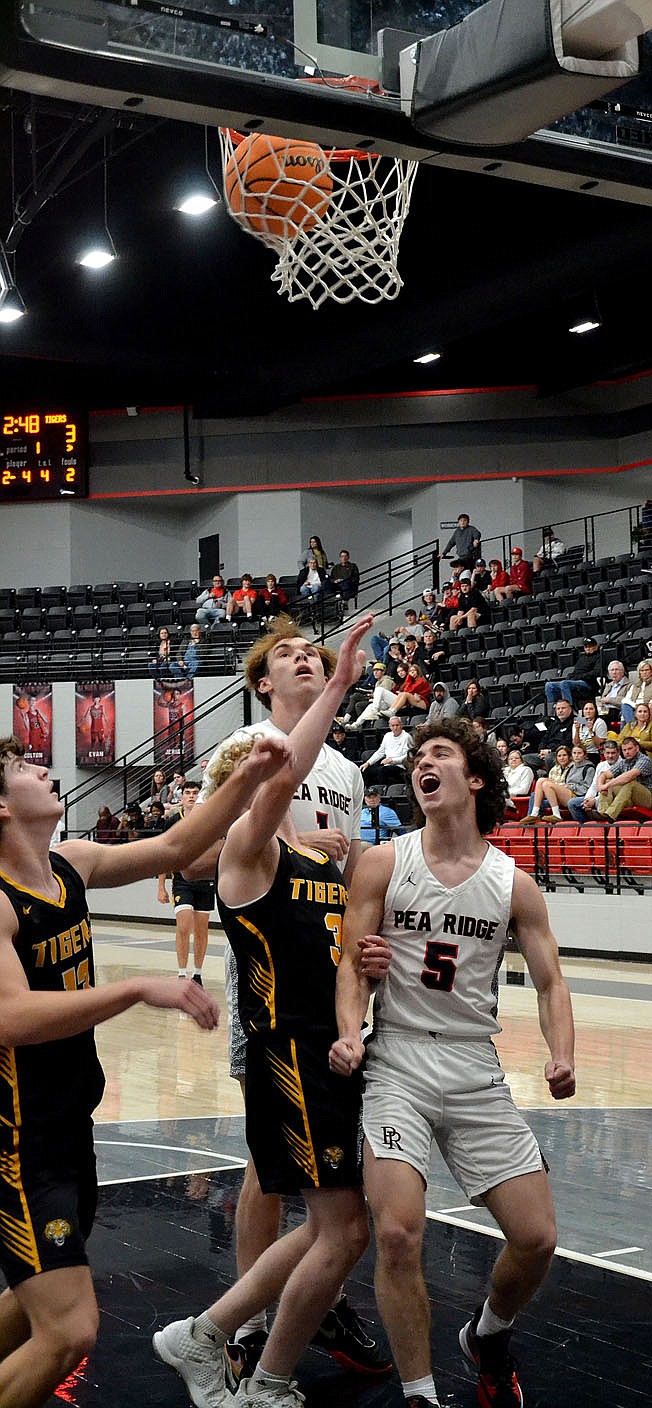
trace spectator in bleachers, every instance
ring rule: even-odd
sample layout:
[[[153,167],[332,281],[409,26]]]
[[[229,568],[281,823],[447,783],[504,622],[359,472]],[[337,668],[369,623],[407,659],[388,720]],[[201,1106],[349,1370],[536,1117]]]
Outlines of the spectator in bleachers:
[[[496,748],[500,755],[503,765],[506,765],[508,760],[510,750],[510,746],[506,739],[501,736],[498,736],[495,743]],[[517,749],[514,751],[521,751]]]
[[[394,686],[396,697],[392,713],[420,711],[426,712],[429,706],[432,692],[430,684],[418,663],[414,661],[408,665],[406,678],[401,681],[401,667],[399,667],[397,680]]]
[[[227,619],[230,621],[241,612],[247,619],[252,620],[258,596],[257,590],[254,586],[251,574],[246,573],[241,576],[241,585],[233,591],[226,609]]]
[[[200,667],[205,655],[202,629],[199,623],[195,622],[190,625],[188,636],[182,645],[178,658],[178,663],[182,674],[189,679],[194,678]]]
[[[526,818],[522,819],[522,825],[531,825],[538,821],[542,810],[551,811],[552,825],[561,821],[560,806],[565,804],[571,793],[565,783],[572,763],[571,748],[565,744],[556,748],[555,761],[547,776],[537,778]]]
[[[395,641],[390,641],[389,648],[384,662],[385,672],[389,675],[394,683],[396,681],[398,665],[404,662],[405,655],[402,643]]]
[[[533,573],[537,574],[545,568],[554,567],[558,558],[566,552],[566,546],[556,535],[551,526],[545,526],[542,532],[542,542],[541,546],[533,558],[532,567]]]
[[[517,748],[509,749],[506,764],[503,768],[503,775],[506,780],[510,797],[523,797],[529,795],[534,784],[534,774],[531,768],[524,763],[522,755]]]
[[[598,642],[592,637],[585,637],[583,644],[583,650],[568,676],[557,680],[546,680],[545,685],[545,696],[549,705],[554,705],[560,698],[566,700],[572,705],[581,705],[589,698],[594,698],[597,691],[598,677],[601,671],[601,666]]]
[[[449,622],[452,614],[459,608],[459,585],[447,580],[442,587],[442,599],[437,607],[433,624],[437,624],[442,631],[448,629]]]
[[[383,841],[391,839],[392,833],[398,834],[402,829],[400,820],[393,808],[385,802],[381,803],[379,790],[376,784],[370,783],[365,790],[364,804],[361,814],[360,838],[364,843],[373,845]]]
[[[514,547],[511,551],[511,565],[509,571],[509,585],[493,588],[494,600],[498,603],[524,595],[531,595],[532,585],[532,565],[523,558],[523,553],[521,547]]]
[[[621,719],[624,724],[633,722],[636,706],[641,703],[652,704],[652,660],[647,659],[640,662],[637,668],[638,679],[634,683],[630,683],[627,691],[621,703]]]
[[[618,741],[621,746],[625,739],[629,737],[635,738],[641,748],[648,756],[652,755],[652,713],[648,704],[642,703],[636,706],[634,720],[623,726],[618,737]]]
[[[161,801],[154,800],[151,805],[144,819],[145,828],[148,835],[155,834],[162,834],[165,829],[165,807]]]
[[[364,710],[371,704],[375,690],[380,685],[387,693],[391,693],[395,679],[386,673],[386,667],[381,661],[376,661],[352,689],[345,706],[345,712],[342,716],[342,721],[345,725],[356,721]]]
[[[421,645],[421,655],[420,662],[427,678],[431,680],[438,671],[439,666],[446,662],[449,653],[447,643],[440,638],[439,630],[436,628],[424,630],[424,636]]]
[[[485,718],[489,712],[489,702],[487,696],[482,692],[478,679],[472,679],[467,682],[464,697],[458,711],[460,717],[464,717],[472,721],[476,718]]]
[[[385,667],[379,660],[372,668],[372,676],[375,682],[371,699],[367,691],[354,691],[347,705],[347,714],[343,715],[347,731],[356,732],[367,722],[375,722],[382,718],[388,719],[393,711],[396,697],[397,681],[391,681],[385,674]],[[405,678],[406,668],[402,665],[398,668],[404,672],[400,679]],[[354,714],[355,709],[359,709],[356,718]],[[362,702],[362,709],[358,707]],[[367,702],[363,702],[366,696]]]
[[[405,611],[403,620],[396,624],[390,623],[392,633],[389,637],[382,632],[372,635],[370,641],[372,650],[376,658],[381,661],[385,661],[389,652],[390,643],[397,642],[403,645],[406,635],[412,635],[419,639],[423,637],[424,629],[418,620],[418,614],[415,608],[409,608]]]
[[[481,544],[481,530],[470,524],[469,515],[465,513],[459,513],[457,520],[457,525],[442,552],[442,559],[447,557],[454,546],[456,559],[461,562],[464,567],[472,568],[477,560]]]
[[[119,822],[117,839],[124,842],[137,840],[146,835],[145,818],[139,802],[135,801],[129,803]]]
[[[561,806],[568,807],[571,800],[582,800],[594,779],[595,766],[588,758],[583,745],[574,743],[571,753],[571,763],[562,779],[553,779],[553,769],[547,779],[540,779],[545,797],[551,807],[552,813],[550,820],[553,825],[560,819],[559,810]],[[553,803],[550,783],[554,789],[557,799],[557,809]],[[535,788],[535,795],[538,782]]]
[[[118,839],[119,824],[120,826],[119,818],[113,814],[108,806],[104,805],[99,808],[98,813],[98,817],[95,828],[95,838],[97,842],[108,844],[114,843]]]
[[[265,584],[259,591],[256,605],[262,621],[270,623],[289,606],[289,599],[284,589],[278,585],[277,577],[272,573],[268,573],[265,580]]]
[[[630,686],[630,682],[624,666],[620,660],[614,659],[607,665],[607,672],[609,684],[602,693],[596,696],[596,704],[601,715],[606,715],[608,725],[617,721],[620,717],[621,706]]]
[[[169,630],[166,626],[161,626],[159,630],[159,640],[156,652],[150,659],[148,663],[149,673],[155,678],[178,678],[182,673],[181,668],[173,657],[173,647]]]
[[[486,593],[489,600],[495,600],[495,589],[509,586],[509,575],[502,563],[499,559],[491,559],[489,562],[490,582]]]
[[[366,762],[360,765],[360,771],[366,774],[365,782],[389,783],[402,782],[405,778],[405,762],[412,742],[411,735],[404,727],[402,719],[398,716],[390,718],[388,731],[383,737],[379,746]]]
[[[166,804],[168,809],[177,807],[181,805],[182,794],[186,781],[185,773],[178,769],[173,771],[173,775]]]
[[[491,615],[490,608],[482,592],[473,587],[470,572],[464,571],[460,579],[460,592],[457,610],[452,613],[449,622],[449,630],[456,630],[462,627],[474,629],[479,625],[487,624],[490,620]]]
[[[451,695],[447,684],[440,680],[433,684],[433,698],[425,722],[429,724],[443,718],[451,718],[456,716],[458,712],[458,705]]]
[[[620,760],[602,774],[598,783],[598,813],[606,822],[616,822],[625,808],[634,806],[652,810],[652,761],[640,748],[636,739],[629,737],[622,742]]]
[[[524,752],[524,761],[535,770],[547,772],[554,759],[557,749],[561,746],[565,746],[570,754],[573,742],[574,719],[572,706],[565,699],[560,699],[555,706],[554,715],[547,719],[543,731],[535,726],[531,736],[537,736],[533,752]]]
[[[309,540],[309,545],[303,552],[299,558],[297,564],[300,569],[308,565],[310,559],[314,557],[318,565],[326,572],[328,565],[327,555],[323,547],[320,537],[317,535],[312,535]]]
[[[204,589],[196,599],[197,608],[195,619],[200,626],[211,626],[226,619],[227,607],[231,600],[231,595],[225,585],[223,577],[218,573],[213,575],[211,588]]]
[[[308,561],[307,565],[300,570],[297,579],[296,587],[300,596],[308,599],[313,603],[317,602],[324,592],[324,586],[326,579],[325,569],[319,566],[316,559],[313,555]]]
[[[573,743],[581,743],[585,748],[590,760],[595,764],[600,758],[603,746],[607,736],[607,726],[604,720],[599,716],[595,702],[588,699],[583,705],[581,714],[575,718],[573,728]]]
[[[167,782],[165,773],[163,769],[157,768],[154,772],[152,777],[149,794],[146,805],[147,810],[154,801],[161,801],[164,806],[168,803],[170,791],[170,788]]]
[[[425,631],[433,625],[436,619],[437,603],[436,593],[433,588],[425,588],[422,594],[422,608],[419,616],[419,620]]]
[[[412,662],[422,665],[422,640],[413,635],[407,635],[404,639],[404,653],[403,662],[407,668]]]
[[[356,563],[351,561],[349,551],[342,548],[339,553],[339,561],[330,569],[329,580],[335,595],[346,601],[358,595],[359,585],[359,569]]]
[[[358,744],[348,737],[344,725],[336,720],[333,725],[331,736],[326,742],[344,757],[352,761],[356,760]]]
[[[596,810],[599,796],[598,783],[601,776],[607,772],[611,773],[612,768],[618,762],[620,755],[618,744],[614,741],[607,739],[604,745],[604,758],[596,764],[594,776],[584,796],[575,796],[569,799],[568,809],[573,820],[581,825],[593,818]]]
[[[476,561],[475,566],[472,571],[471,579],[473,588],[485,594],[491,585],[491,574],[484,559],[480,558]]]
[[[489,729],[489,726],[485,718],[478,716],[471,720],[472,727],[484,743],[495,746],[496,740],[496,736],[495,732]]]

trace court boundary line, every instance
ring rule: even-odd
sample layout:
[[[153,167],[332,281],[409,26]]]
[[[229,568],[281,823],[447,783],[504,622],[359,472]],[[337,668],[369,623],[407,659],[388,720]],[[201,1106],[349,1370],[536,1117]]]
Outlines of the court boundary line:
[[[652,1283],[652,1271],[629,1267],[586,1253],[577,1252],[558,1246],[555,1250],[555,1256],[568,1261],[572,1261],[621,1274]],[[457,1227],[491,1237],[497,1240],[505,1240],[500,1229],[483,1226],[469,1220],[442,1214],[431,1210],[426,1210],[426,1219]]]

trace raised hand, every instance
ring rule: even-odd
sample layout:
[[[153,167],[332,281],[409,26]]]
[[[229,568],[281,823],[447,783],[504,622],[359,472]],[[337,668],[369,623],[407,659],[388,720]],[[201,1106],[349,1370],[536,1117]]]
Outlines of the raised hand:
[[[357,649],[362,638],[373,626],[373,613],[366,614],[357,621],[348,632],[339,650],[338,661],[333,679],[343,695],[359,677],[366,663],[366,655],[363,650]]]

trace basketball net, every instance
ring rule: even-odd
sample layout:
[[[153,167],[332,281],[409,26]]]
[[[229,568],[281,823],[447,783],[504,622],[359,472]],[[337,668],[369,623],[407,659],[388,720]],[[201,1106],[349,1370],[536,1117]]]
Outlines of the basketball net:
[[[316,309],[328,299],[344,304],[358,298],[369,305],[396,298],[404,284],[397,267],[400,238],[409,207],[418,162],[356,150],[333,149],[324,150],[332,185],[330,200],[319,202],[309,189],[304,208],[298,195],[292,223],[279,221],[274,203],[276,182],[256,197],[260,217],[252,218],[246,210],[245,174],[236,171],[235,179],[241,184],[235,210],[225,201],[231,217],[248,233],[278,254],[271,278],[280,294],[285,294],[291,303],[305,298]],[[228,129],[219,129],[224,171],[244,136]],[[356,86],[366,91],[372,85],[363,80],[329,79],[329,84]],[[310,177],[304,183],[310,189]]]

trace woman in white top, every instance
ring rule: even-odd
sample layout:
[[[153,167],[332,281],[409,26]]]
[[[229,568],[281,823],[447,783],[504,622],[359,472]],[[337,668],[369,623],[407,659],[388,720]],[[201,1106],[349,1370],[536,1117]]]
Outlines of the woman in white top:
[[[647,659],[640,662],[637,668],[638,678],[635,683],[631,684],[621,704],[621,719],[624,724],[631,723],[635,715],[636,706],[642,703],[652,705],[652,660]]]
[[[575,717],[573,731],[573,744],[583,744],[587,754],[594,763],[598,760],[607,736],[607,724],[605,720],[599,717],[596,705],[592,699],[584,704],[581,714]]]
[[[518,749],[511,749],[508,755],[507,764],[503,769],[503,775],[506,780],[510,797],[529,795],[534,783],[534,775],[532,769],[523,763],[522,754]]]

